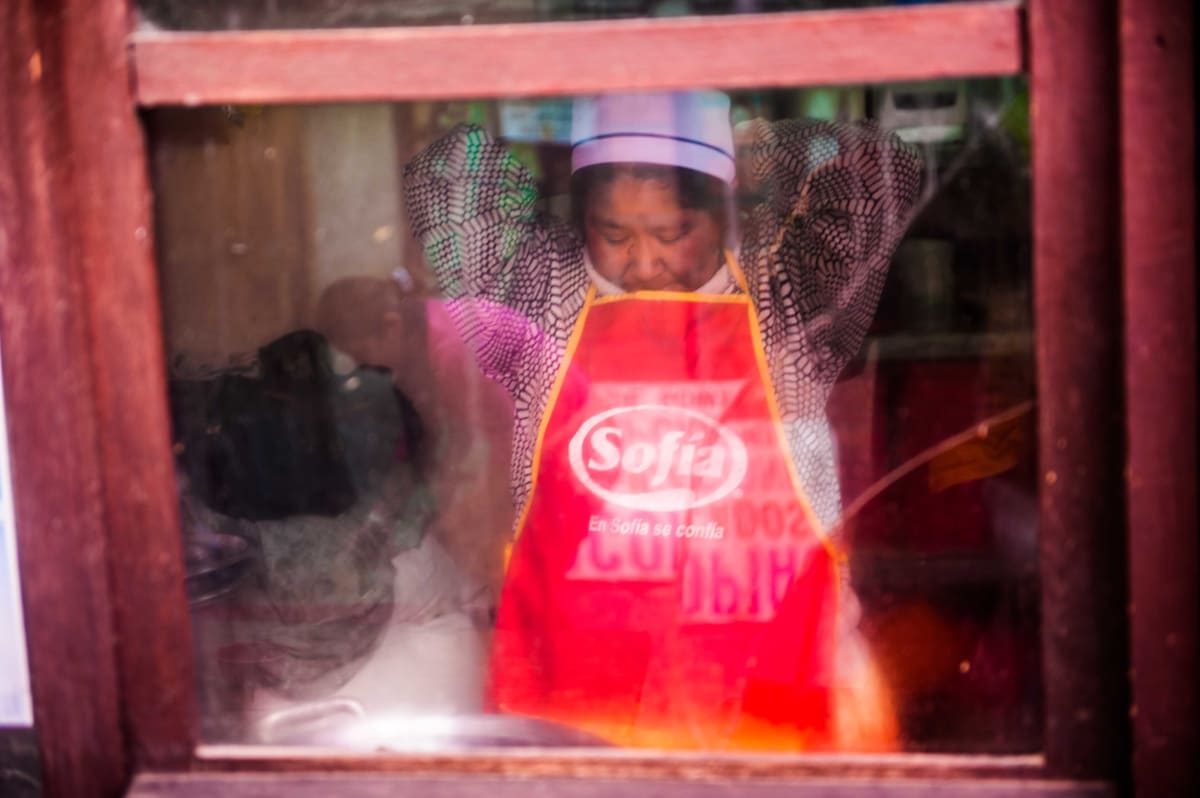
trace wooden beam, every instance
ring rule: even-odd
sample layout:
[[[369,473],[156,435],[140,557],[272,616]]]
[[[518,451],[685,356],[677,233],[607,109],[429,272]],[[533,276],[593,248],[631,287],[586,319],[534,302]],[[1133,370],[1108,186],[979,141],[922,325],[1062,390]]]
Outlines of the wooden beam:
[[[139,777],[128,794],[133,798],[242,798],[314,798],[335,795],[347,798],[384,798],[388,796],[427,796],[431,798],[463,798],[486,795],[496,798],[594,798],[623,794],[656,796],[660,798],[815,798],[957,798],[964,795],[973,798],[1114,798],[1116,792],[1109,786],[1092,782],[1052,782],[1031,780],[898,779],[892,778],[856,779],[819,778],[800,782],[752,782],[732,780],[579,779],[555,778],[519,779],[449,775],[440,777],[369,774],[149,774]]]
[[[45,796],[119,796],[128,776],[122,729],[104,521],[103,480],[92,401],[92,383],[81,242],[74,234],[79,186],[63,94],[69,78],[64,63],[69,57],[60,17],[42,12],[43,3],[19,0],[0,6],[0,163],[0,328],[17,543],[36,730]]]
[[[65,0],[62,17],[65,120],[74,163],[77,216],[69,234],[77,241],[81,257],[77,267],[85,288],[98,441],[104,480],[104,500],[124,718],[130,757],[135,768],[181,767],[191,759],[196,721],[190,619],[185,594],[178,505],[171,441],[147,151],[130,86],[130,66],[125,45],[132,13],[128,0]]]
[[[532,778],[685,780],[786,781],[793,784],[812,779],[926,779],[1035,780],[1045,775],[1044,759],[1039,755],[883,754],[747,754],[643,751],[610,748],[585,750],[524,748],[481,749],[464,752],[426,753],[359,752],[328,748],[228,745],[198,745],[194,765],[196,771],[288,774],[322,772],[348,772],[437,775],[450,773],[466,777],[498,776],[519,781]]]
[[[1016,74],[1022,70],[1021,8],[1019,2],[942,4],[911,8],[745,15],[718,19],[697,17],[481,26],[200,33],[137,32],[132,38],[137,101],[143,105],[407,100],[590,93],[619,88],[634,90],[702,86],[722,88],[839,84]]]
[[[1194,5],[1190,0],[1125,0],[1120,5],[1120,73],[1122,210],[1125,311],[1125,391],[1128,421],[1128,503],[1132,665],[1134,779],[1137,795],[1183,795],[1200,783],[1200,746],[1195,719],[1200,708],[1196,685],[1200,599],[1198,588],[1196,415],[1197,398],[1195,202]]]
[[[6,386],[11,392],[15,491],[28,612],[37,721],[50,794],[110,794],[135,767],[180,767],[190,760],[195,719],[190,637],[169,430],[146,154],[130,86],[126,39],[131,12],[126,2],[57,1],[6,6],[4,80],[14,84],[3,107],[7,134],[0,155],[14,163],[15,184],[5,199],[4,220],[15,245],[3,260]]]
[[[1040,522],[1046,762],[1051,775],[1087,778],[1123,778],[1128,760],[1123,502],[1124,427],[1122,423],[1118,152],[1114,87],[1117,79],[1115,4],[1088,0],[1029,0],[1034,238],[1034,298],[1039,409]]]

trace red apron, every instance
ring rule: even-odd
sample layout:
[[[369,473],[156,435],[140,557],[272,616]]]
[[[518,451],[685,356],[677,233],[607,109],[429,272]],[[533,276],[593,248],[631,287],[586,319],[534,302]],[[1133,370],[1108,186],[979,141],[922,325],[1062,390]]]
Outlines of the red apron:
[[[757,320],[748,296],[641,291],[596,299],[593,291],[573,333],[539,433],[531,495],[521,518],[499,606],[491,666],[491,694],[498,710],[554,720],[595,733],[617,744],[666,748],[798,750],[827,739],[830,727],[838,580],[837,566],[791,465],[768,375]]]

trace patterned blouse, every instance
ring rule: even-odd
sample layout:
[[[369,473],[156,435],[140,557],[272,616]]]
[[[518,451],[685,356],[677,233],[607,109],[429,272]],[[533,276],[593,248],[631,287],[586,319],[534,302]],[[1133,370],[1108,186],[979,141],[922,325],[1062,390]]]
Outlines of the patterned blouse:
[[[843,367],[857,353],[874,314],[892,255],[901,239],[920,188],[921,162],[914,150],[871,124],[757,120],[739,128],[739,172],[755,194],[755,204],[742,214],[739,258],[760,322],[771,376],[794,463],[817,515],[828,529],[840,514],[840,495],[833,440],[824,409],[831,389]],[[569,223],[538,211],[536,180],[503,146],[478,127],[460,126],[419,154],[404,169],[404,191],[412,229],[435,272],[455,326],[475,352],[482,372],[509,390],[515,405],[512,470],[513,506],[521,508],[529,495],[536,437],[552,386],[590,284],[581,236]],[[728,292],[742,290],[730,281]]]

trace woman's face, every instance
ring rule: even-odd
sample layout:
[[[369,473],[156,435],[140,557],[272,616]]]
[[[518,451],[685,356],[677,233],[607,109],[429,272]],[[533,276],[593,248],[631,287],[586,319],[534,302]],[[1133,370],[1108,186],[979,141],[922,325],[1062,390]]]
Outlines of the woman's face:
[[[713,214],[705,210],[689,210],[680,206],[676,187],[662,181],[622,174],[591,193],[584,217],[586,246],[593,266],[601,276],[629,291],[644,290],[693,291],[705,284],[720,268],[722,261],[722,230]]]

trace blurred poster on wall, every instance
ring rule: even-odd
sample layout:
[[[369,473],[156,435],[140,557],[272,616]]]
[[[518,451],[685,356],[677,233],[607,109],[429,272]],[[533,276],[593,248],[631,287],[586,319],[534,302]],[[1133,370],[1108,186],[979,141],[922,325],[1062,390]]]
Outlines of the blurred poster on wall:
[[[32,724],[32,712],[16,552],[16,543],[7,438],[7,424],[4,405],[3,386],[0,382],[0,726],[28,726]]]

